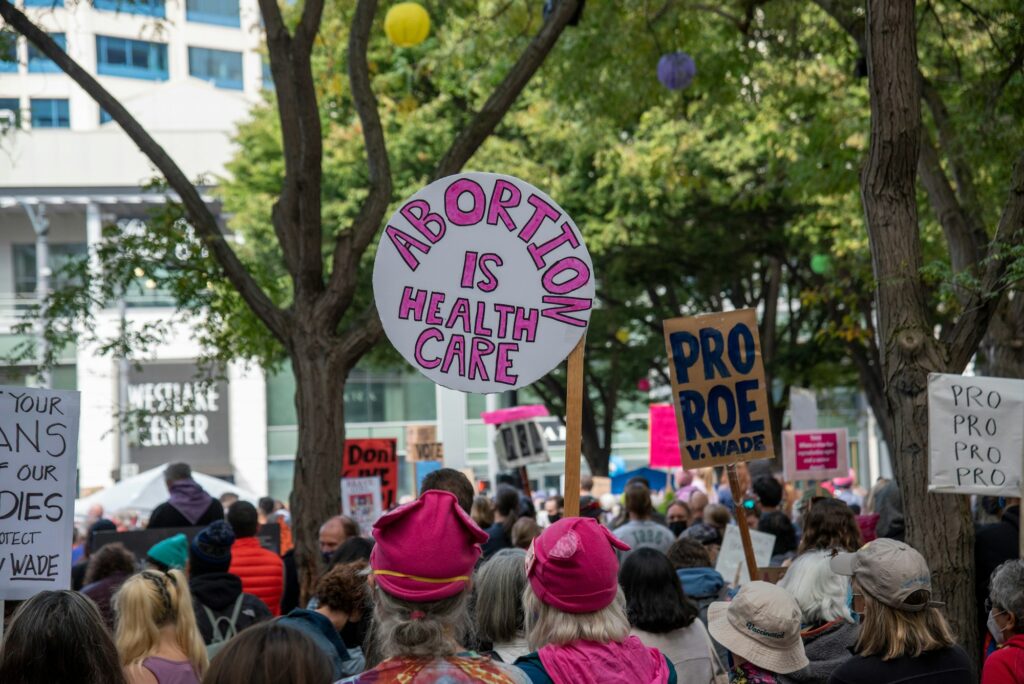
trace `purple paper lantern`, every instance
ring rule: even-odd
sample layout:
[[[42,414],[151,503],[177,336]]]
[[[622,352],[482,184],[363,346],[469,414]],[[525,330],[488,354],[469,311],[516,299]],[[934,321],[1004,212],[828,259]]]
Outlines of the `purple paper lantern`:
[[[684,51],[664,54],[659,60],[657,67],[657,77],[661,84],[669,90],[681,90],[690,86],[696,74],[696,67],[693,58]]]

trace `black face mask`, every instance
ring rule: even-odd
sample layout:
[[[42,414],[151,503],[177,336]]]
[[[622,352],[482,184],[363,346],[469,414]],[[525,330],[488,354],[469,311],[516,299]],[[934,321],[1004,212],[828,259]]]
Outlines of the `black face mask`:
[[[333,550],[332,552],[321,552],[324,562],[329,565],[334,554]]]
[[[562,514],[558,513],[553,514],[548,514],[548,520],[549,524],[553,524],[557,522],[562,518]]]
[[[674,521],[669,523],[668,522],[668,527],[677,538],[681,533],[687,529],[687,523],[684,521]]]

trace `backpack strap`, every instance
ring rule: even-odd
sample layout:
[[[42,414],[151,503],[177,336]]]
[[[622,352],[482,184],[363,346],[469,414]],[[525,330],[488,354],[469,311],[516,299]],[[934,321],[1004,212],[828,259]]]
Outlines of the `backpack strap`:
[[[207,605],[202,604],[211,625],[212,631],[212,639],[211,643],[217,643],[224,642],[231,638],[237,634],[237,623],[243,604],[244,594],[240,593],[235,603],[230,618],[226,615],[216,616]],[[222,633],[220,625],[222,620],[228,620],[227,628]]]

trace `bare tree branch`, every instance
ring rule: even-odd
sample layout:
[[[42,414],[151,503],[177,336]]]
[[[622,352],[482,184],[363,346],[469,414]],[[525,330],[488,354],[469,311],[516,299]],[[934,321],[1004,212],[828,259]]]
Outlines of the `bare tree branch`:
[[[205,204],[196,188],[168,154],[145,130],[115,97],[104,88],[45,33],[7,0],[0,0],[0,14],[6,23],[23,35],[56,64],[115,120],[139,149],[165,177],[169,185],[179,196],[197,233],[216,260],[226,276],[252,310],[276,337],[287,346],[290,324],[288,313],[276,307],[252,277],[225,239],[216,218]]]
[[[392,179],[387,149],[375,95],[372,90],[367,55],[370,31],[377,8],[377,0],[359,0],[349,35],[348,66],[351,92],[354,104],[360,119],[367,156],[369,192],[351,228],[338,236],[334,247],[331,276],[324,296],[318,304],[320,315],[327,317],[330,327],[334,328],[352,301],[358,284],[358,263],[380,226],[392,195]]]
[[[312,0],[305,5],[300,32],[308,21],[316,20],[311,33],[306,32],[293,38],[289,33],[276,0],[259,0],[265,26],[267,43],[282,133],[285,176],[280,196],[272,210],[272,221],[279,240],[286,265],[295,284],[296,305],[304,306],[310,296],[315,297],[324,288],[323,279],[321,204],[322,148],[320,116],[310,60],[310,49],[323,8],[323,0]]]
[[[985,232],[969,219],[959,202],[941,164],[938,153],[927,131],[922,126],[922,137],[917,169],[919,178],[927,193],[931,205],[943,229],[950,255],[952,266],[955,273],[969,271],[977,266],[987,239]]]
[[[560,0],[548,20],[524,50],[520,57],[480,110],[457,137],[434,171],[433,179],[441,178],[458,172],[492,133],[535,73],[543,63],[576,10],[580,0]]]
[[[959,317],[942,340],[948,350],[949,358],[948,363],[952,372],[960,372],[971,358],[985,334],[994,311],[998,305],[1000,297],[994,294],[1004,276],[1009,260],[1007,248],[1021,245],[1024,241],[1024,151],[1017,158],[1012,174],[1009,191],[995,235],[988,249],[988,254],[978,289],[972,294]]]

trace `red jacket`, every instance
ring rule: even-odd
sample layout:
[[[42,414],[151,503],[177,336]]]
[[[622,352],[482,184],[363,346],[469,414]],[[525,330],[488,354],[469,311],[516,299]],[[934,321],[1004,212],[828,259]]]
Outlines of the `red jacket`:
[[[1001,647],[992,653],[984,662],[981,681],[982,684],[1024,684],[1024,635],[1019,634],[1013,636]]]
[[[284,571],[282,559],[274,553],[261,547],[257,538],[253,537],[237,538],[231,549],[232,559],[229,572],[241,578],[243,592],[255,595],[265,603],[274,617],[280,615],[280,606],[284,581]]]

